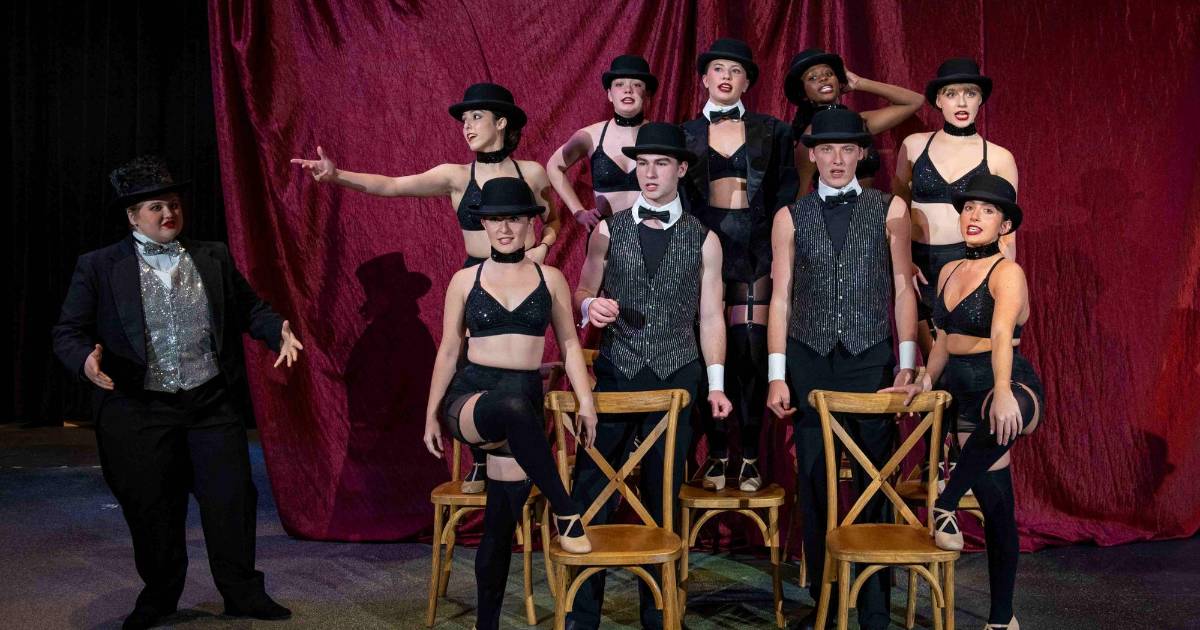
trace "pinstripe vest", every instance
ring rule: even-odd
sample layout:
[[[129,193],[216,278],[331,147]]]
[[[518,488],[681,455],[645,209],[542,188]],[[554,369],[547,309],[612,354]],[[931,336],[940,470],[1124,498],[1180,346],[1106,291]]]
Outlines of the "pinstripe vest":
[[[856,355],[889,337],[891,325],[889,313],[892,301],[892,266],[885,222],[891,195],[866,187],[855,203],[845,243],[840,253],[835,253],[826,228],[819,197],[815,191],[801,198],[790,207],[795,230],[795,244],[789,336],[823,355],[829,354],[840,341],[847,350]]]
[[[604,328],[600,350],[627,378],[632,378],[647,364],[659,378],[664,379],[680,368],[697,359],[698,351],[694,326],[697,318],[700,290],[702,246],[709,231],[698,220],[685,211],[672,227],[665,254],[653,278],[647,276],[636,223],[630,210],[615,213],[608,221],[610,240],[602,288],[607,296],[619,302],[619,318]]]

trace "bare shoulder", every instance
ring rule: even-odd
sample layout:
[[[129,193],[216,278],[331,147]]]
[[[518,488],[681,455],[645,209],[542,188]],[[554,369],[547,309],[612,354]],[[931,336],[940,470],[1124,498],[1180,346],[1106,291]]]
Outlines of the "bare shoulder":
[[[547,283],[551,285],[558,284],[566,285],[565,275],[557,268],[547,264],[541,264],[540,267]]]
[[[1007,148],[989,141],[985,141],[987,145],[989,162],[995,161],[998,164],[1015,164],[1015,159],[1013,155]]]
[[[1003,258],[996,266],[992,273],[990,284],[998,281],[1003,284],[1016,283],[1024,284],[1026,282],[1025,275],[1022,268],[1018,263],[1007,258]]]
[[[534,179],[546,177],[546,173],[543,165],[536,161],[532,160],[518,160],[518,164],[520,167],[522,172]]]
[[[928,131],[926,132],[920,132],[911,134],[904,139],[902,143],[907,150],[908,148],[910,152],[921,149],[929,140],[935,132],[933,131]]]

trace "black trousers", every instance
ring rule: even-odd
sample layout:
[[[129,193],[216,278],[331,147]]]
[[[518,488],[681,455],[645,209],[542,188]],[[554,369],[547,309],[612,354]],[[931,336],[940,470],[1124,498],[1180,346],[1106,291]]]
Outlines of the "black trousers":
[[[789,338],[787,350],[787,374],[792,404],[797,410],[794,416],[794,435],[798,466],[798,501],[803,520],[804,547],[812,596],[815,602],[820,594],[824,565],[827,506],[824,452],[818,412],[807,403],[807,396],[815,389],[854,392],[873,392],[892,383],[894,363],[891,339],[883,341],[854,356],[839,344],[829,355],[821,355],[804,344]],[[874,465],[881,466],[890,456],[894,442],[895,424],[889,416],[856,416],[854,420],[842,418],[844,426]],[[864,584],[856,604],[861,628],[886,628],[889,620],[891,576],[889,571],[880,571]],[[891,522],[890,504],[880,493],[869,504],[859,522]],[[860,466],[854,465],[853,487],[860,494],[868,482]]]
[[[145,585],[136,605],[165,612],[174,610],[184,587],[188,559],[184,540],[189,491],[197,498],[211,571],[217,587],[227,604],[248,604],[264,593],[264,575],[254,569],[257,492],[252,482],[245,429],[226,392],[224,378],[219,375],[198,388],[173,394],[142,392],[134,394],[117,392],[107,398],[100,410],[96,432],[104,477],[121,507],[131,533],[137,570]]]
[[[608,359],[601,355],[595,360],[596,392],[628,392],[680,388],[688,391],[692,401],[679,415],[677,428],[672,497],[676,497],[683,482],[684,466],[691,437],[690,413],[694,405],[708,403],[697,400],[697,389],[704,374],[699,359],[682,367],[665,379],[661,379],[647,366],[629,380]],[[595,446],[614,468],[620,468],[632,450],[632,438],[646,436],[661,419],[662,414],[642,414],[600,415]],[[663,515],[662,483],[664,471],[665,438],[660,438],[642,461],[639,485],[640,498],[650,515],[661,524]],[[602,571],[589,578],[578,591],[572,611],[567,617],[581,630],[593,630],[599,627],[606,573]],[[581,453],[577,458],[572,496],[584,511],[609,481],[589,457]],[[651,591],[639,579],[640,615],[643,628],[656,630],[662,628],[662,613],[655,609]],[[597,513],[592,524],[607,523],[618,502],[616,494]],[[657,571],[650,570],[651,575],[657,577]]]

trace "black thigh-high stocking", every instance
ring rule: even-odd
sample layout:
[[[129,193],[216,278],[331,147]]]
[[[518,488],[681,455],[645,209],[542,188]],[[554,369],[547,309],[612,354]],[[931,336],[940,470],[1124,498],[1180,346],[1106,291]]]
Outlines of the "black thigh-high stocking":
[[[1010,467],[1006,467],[999,470],[985,472],[972,487],[984,517],[984,526],[989,575],[990,597],[989,624],[1007,624],[1013,617],[1013,599],[1019,554],[1019,536],[1015,519],[1015,504]]]
[[[517,393],[498,391],[489,391],[480,396],[474,409],[473,417],[476,430],[483,439],[489,442],[507,441],[513,457],[549,502],[554,512],[562,517],[580,513],[577,503],[572,500],[566,490],[558,473],[544,430],[544,417],[540,409],[535,409],[526,397]]]
[[[972,488],[980,477],[1009,451],[1013,443],[1011,439],[1007,445],[997,444],[995,436],[990,434],[988,425],[981,423],[972,432],[962,447],[956,467],[945,487],[938,497],[935,505],[939,508],[952,511],[956,509],[963,495]]]
[[[766,326],[755,324],[740,324],[727,328],[726,377],[727,393],[733,405],[733,414],[730,419],[740,423],[739,430],[741,445],[741,454],[744,459],[757,459],[761,429],[766,400],[767,386],[767,370]],[[728,458],[727,421],[710,421],[707,432],[711,458]]]
[[[475,573],[477,584],[477,630],[497,630],[511,561],[513,540],[523,507],[530,493],[531,487],[530,481],[501,481],[489,479],[487,489],[483,535],[476,554]]]

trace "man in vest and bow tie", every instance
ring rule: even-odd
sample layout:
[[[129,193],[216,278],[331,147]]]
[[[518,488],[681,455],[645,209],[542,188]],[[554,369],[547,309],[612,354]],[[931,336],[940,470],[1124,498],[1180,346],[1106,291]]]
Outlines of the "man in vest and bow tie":
[[[633,206],[602,221],[592,233],[575,297],[584,322],[603,329],[599,355],[594,364],[597,391],[640,391],[677,388],[687,389],[693,402],[707,365],[709,391],[706,398],[715,418],[725,418],[733,408],[724,393],[725,326],[723,316],[722,256],[719,239],[687,211],[677,186],[696,156],[687,149],[683,130],[667,123],[649,123],[640,129],[635,145],[621,150],[635,161],[641,193]],[[615,466],[620,466],[635,440],[649,433],[662,414],[649,414],[645,417],[601,417],[594,446]],[[589,579],[578,592],[566,627],[591,630],[599,627],[605,577],[603,571]],[[639,496],[651,515],[661,524],[664,443],[660,440],[642,462]],[[602,491],[608,480],[588,457],[578,457],[573,496],[584,506]],[[691,440],[690,403],[678,416],[672,496],[676,496],[682,483],[687,446]],[[639,580],[642,626],[649,629],[662,628],[662,614],[654,608],[652,592]],[[615,501],[610,501],[592,523],[606,523]],[[694,326],[698,318],[700,323],[699,345]]]
[[[887,386],[913,381],[916,355],[916,302],[912,282],[907,205],[897,197],[859,185],[854,170],[871,140],[858,113],[848,110],[828,110],[815,114],[810,133],[801,138],[818,170],[820,182],[814,191],[776,213],[772,230],[773,286],[768,329],[768,407],[780,418],[794,416],[795,443],[798,465],[798,497],[804,525],[804,546],[814,602],[820,594],[824,564],[826,510],[837,506],[827,506],[823,448],[818,413],[806,403],[812,389],[871,393]],[[881,466],[890,455],[895,425],[891,417],[871,417],[844,424],[875,466]],[[885,570],[866,581],[857,601],[859,627],[873,629],[888,627],[890,577]],[[864,521],[890,522],[885,496],[875,496],[864,515]],[[899,339],[900,370],[894,373],[892,313]],[[855,466],[855,482],[860,491],[866,486],[861,469]],[[812,628],[815,610],[797,627]]]
[[[111,172],[110,178],[117,194],[109,210],[123,209],[132,233],[114,244],[80,256],[53,337],[54,352],[72,374],[93,383],[96,432],[104,478],[119,502],[132,536],[136,568],[145,585],[122,628],[148,628],[175,611],[184,587],[187,565],[185,529],[189,490],[197,498],[212,575],[229,615],[266,619],[287,619],[291,612],[266,595],[263,574],[255,569],[256,490],[252,482],[244,422],[228,391],[242,379],[241,335],[246,332],[279,353],[274,367],[295,362],[302,346],[287,323],[258,297],[236,268],[225,244],[178,238],[186,220],[181,193],[189,184],[174,182],[162,159],[145,155]]]

